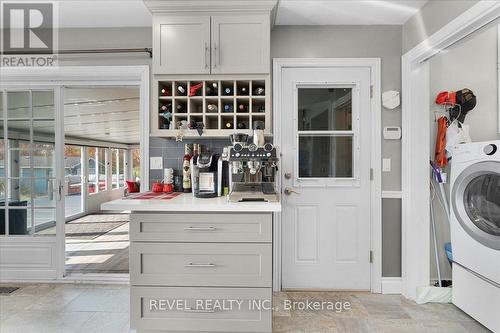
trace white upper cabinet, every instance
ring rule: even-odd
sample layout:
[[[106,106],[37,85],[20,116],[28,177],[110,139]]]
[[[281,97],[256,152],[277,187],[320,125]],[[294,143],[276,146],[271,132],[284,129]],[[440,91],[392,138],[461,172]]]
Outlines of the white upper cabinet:
[[[270,70],[270,19],[268,14],[244,14],[227,13],[219,15],[196,15],[158,14],[154,15],[153,24],[153,74],[268,74]]]
[[[153,22],[153,65],[155,74],[210,74],[210,16],[206,15],[194,16],[158,15],[154,15]]]
[[[211,16],[211,41],[212,55],[211,60],[212,74],[231,74],[254,73],[268,73],[270,70],[270,20],[268,15],[246,15],[221,15]]]

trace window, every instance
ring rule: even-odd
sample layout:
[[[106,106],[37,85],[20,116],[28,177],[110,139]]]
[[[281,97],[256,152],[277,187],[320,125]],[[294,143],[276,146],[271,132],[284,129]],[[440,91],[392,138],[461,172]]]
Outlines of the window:
[[[107,183],[107,163],[106,154],[107,148],[97,148],[97,154],[98,176],[98,190],[99,192],[106,191],[108,186]]]
[[[106,148],[94,147],[88,147],[88,193],[92,194],[104,191],[107,189],[106,166]]]
[[[98,159],[97,152],[98,148],[92,147],[88,148],[87,147],[88,157],[88,192],[89,194],[93,194],[99,192],[98,185]]]
[[[111,156],[112,164],[111,162],[112,178],[112,188],[114,189],[124,187],[125,174],[126,166],[125,159],[125,155],[126,151],[123,149],[119,149],[111,148]]]
[[[300,179],[317,178],[354,178],[353,161],[353,151],[354,139],[352,107],[352,87],[326,87],[322,88],[298,88],[298,115],[297,119],[298,147],[298,173]]]
[[[136,148],[131,150],[132,162],[132,180],[139,181],[141,176],[140,169],[140,163],[141,165],[140,156],[141,158],[140,152],[140,148]]]

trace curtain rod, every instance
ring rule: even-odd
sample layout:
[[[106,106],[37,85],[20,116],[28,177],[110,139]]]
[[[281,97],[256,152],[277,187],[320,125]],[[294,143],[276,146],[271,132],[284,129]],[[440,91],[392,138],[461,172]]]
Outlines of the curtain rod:
[[[56,54],[75,54],[110,53],[148,53],[151,58],[152,56],[152,48],[106,48],[102,49],[60,49],[56,51]],[[3,52],[2,55],[20,55],[45,54],[38,51],[24,51],[20,52]]]

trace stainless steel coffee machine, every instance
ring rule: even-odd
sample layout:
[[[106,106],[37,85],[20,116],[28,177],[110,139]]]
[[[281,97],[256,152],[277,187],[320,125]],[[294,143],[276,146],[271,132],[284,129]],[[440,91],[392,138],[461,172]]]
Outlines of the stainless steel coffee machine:
[[[254,135],[251,143],[248,142],[248,135],[237,133],[230,135],[231,146],[225,148],[223,158],[229,162],[229,182],[230,186],[228,198],[230,202],[260,201],[273,202],[279,201],[279,196],[275,189],[275,182],[278,159],[277,149],[270,143],[265,143],[262,130],[254,130]]]

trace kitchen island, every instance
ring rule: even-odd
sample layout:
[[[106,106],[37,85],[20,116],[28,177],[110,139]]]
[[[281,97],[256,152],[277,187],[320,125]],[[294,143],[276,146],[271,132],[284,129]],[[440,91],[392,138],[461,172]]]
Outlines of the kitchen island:
[[[130,239],[131,327],[140,332],[272,332],[272,257],[273,213],[281,211],[280,203],[255,202],[229,203],[225,197],[211,198],[195,198],[190,194],[182,194],[174,198],[166,200],[156,199],[121,199],[105,203],[101,206],[102,210],[131,210],[130,227]]]

